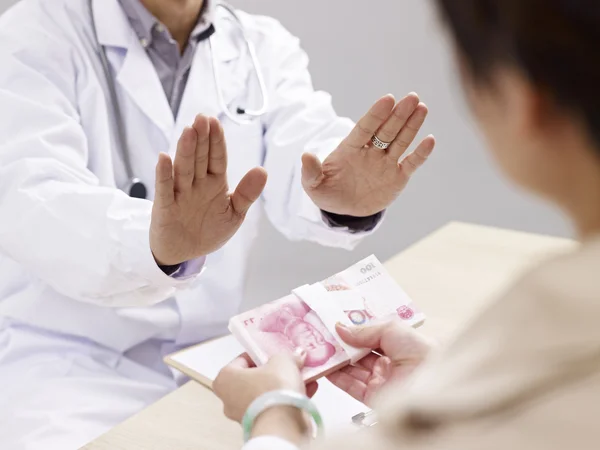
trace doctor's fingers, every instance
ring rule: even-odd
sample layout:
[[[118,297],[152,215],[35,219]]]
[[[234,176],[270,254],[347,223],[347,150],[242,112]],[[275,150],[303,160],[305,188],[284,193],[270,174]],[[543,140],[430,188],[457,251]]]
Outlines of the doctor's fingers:
[[[397,138],[419,105],[419,96],[415,93],[410,93],[396,104],[391,114],[387,119],[374,134],[383,142],[391,143]]]
[[[154,202],[158,204],[159,207],[168,207],[175,201],[174,192],[173,166],[171,158],[166,153],[160,153],[156,167],[155,192],[155,198]]]
[[[389,117],[395,105],[395,98],[391,95],[386,95],[377,101],[370,109],[365,116],[361,118],[345,140],[344,144],[356,149],[361,149],[370,142],[374,134]]]
[[[210,144],[208,166],[208,173],[221,175],[226,173],[227,169],[227,153],[226,144],[223,127],[217,118],[212,117],[209,119],[210,127]]]
[[[209,163],[210,141],[210,136],[211,132],[210,127],[210,122],[208,117],[199,114],[195,119],[193,127],[197,134],[197,141],[195,151],[195,179],[202,179],[206,177]]]
[[[267,178],[267,173],[263,167],[256,167],[248,172],[239,183],[233,194],[231,196],[231,205],[235,213],[239,216],[244,217],[250,207],[260,196],[266,184]]]
[[[403,155],[414,140],[425,121],[428,114],[428,107],[423,103],[418,103],[411,113],[410,117],[408,117],[403,126],[397,135],[393,140],[388,150],[389,155],[396,161]]]
[[[405,179],[411,176],[418,168],[422,166],[434,150],[436,142],[433,135],[429,135],[423,140],[415,150],[405,158],[403,160],[399,165],[401,181],[405,181]]]
[[[194,177],[195,151],[197,139],[197,132],[192,128],[187,127],[184,130],[178,142],[174,165],[174,187],[177,192],[183,192],[191,188]]]

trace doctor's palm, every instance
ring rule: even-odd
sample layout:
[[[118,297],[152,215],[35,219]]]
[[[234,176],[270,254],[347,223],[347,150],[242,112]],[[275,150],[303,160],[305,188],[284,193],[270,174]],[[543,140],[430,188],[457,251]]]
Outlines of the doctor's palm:
[[[308,195],[319,208],[332,213],[362,217],[373,215],[387,208],[405,187],[413,173],[423,164],[434,148],[435,140],[430,135],[420,143],[415,150],[399,162],[423,125],[428,112],[427,107],[419,99],[416,94],[410,94],[396,104],[394,99],[391,95],[381,98],[359,122],[347,138],[321,163],[316,156],[308,153],[303,155],[303,167],[302,180],[303,186]],[[388,150],[381,150],[370,144],[373,135],[390,144]]]
[[[206,255],[219,249],[234,235],[242,223],[249,208],[259,197],[265,185],[267,176],[263,168],[251,169],[240,182],[234,193],[230,195],[226,176],[227,164],[227,155],[223,130],[217,119],[198,116],[193,126],[185,129],[179,141],[174,164],[168,155],[161,153],[156,170],[156,189],[150,233],[150,245],[157,263],[161,265],[175,265]]]

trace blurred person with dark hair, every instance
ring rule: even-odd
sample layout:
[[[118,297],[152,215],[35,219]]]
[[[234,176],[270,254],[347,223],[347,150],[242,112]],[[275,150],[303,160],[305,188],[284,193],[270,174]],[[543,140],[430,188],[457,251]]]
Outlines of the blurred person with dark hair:
[[[600,256],[600,64],[596,53],[600,35],[600,5],[593,0],[436,0],[456,43],[456,57],[468,102],[496,160],[512,181],[561,207],[573,221],[582,244],[575,252],[550,260],[528,274],[477,318],[468,328],[444,349],[434,351],[423,336],[394,322],[368,327],[338,330],[342,339],[355,346],[382,349],[383,356],[370,355],[357,366],[347,367],[329,377],[337,386],[370,405],[377,397],[378,425],[365,431],[323,442],[324,449],[534,450],[595,449],[599,448],[597,419],[600,407]],[[243,357],[224,369],[214,384],[229,417],[239,421],[250,403],[265,393],[283,388],[306,392],[297,373],[304,356],[298,355],[295,360],[281,356],[260,368],[251,368]],[[254,421],[249,449],[293,449],[307,436],[308,425],[299,411],[287,405],[269,408]]]

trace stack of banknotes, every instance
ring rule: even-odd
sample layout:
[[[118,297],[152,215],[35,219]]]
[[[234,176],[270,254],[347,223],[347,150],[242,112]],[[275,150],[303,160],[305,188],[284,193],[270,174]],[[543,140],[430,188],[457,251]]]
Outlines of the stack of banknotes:
[[[303,373],[304,381],[309,382],[365,357],[373,349],[357,349],[349,346],[340,339],[335,330],[336,322],[348,325],[364,325],[372,321],[397,316],[409,326],[417,327],[424,322],[425,316],[389,274],[375,256],[370,256],[345,270],[318,283],[297,288],[289,295],[232,318],[228,328],[258,366],[267,362],[271,356],[283,352],[292,352],[300,347],[307,352]]]

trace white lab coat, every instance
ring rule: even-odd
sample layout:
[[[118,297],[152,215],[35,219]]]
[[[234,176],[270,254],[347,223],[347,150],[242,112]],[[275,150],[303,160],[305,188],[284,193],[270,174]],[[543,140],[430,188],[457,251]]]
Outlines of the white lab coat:
[[[97,54],[86,0],[23,0],[0,18],[0,314],[0,341],[17,328],[28,336],[30,357],[38,340],[49,358],[62,358],[49,343],[54,339],[77,340],[120,356],[150,339],[186,345],[223,333],[229,317],[238,311],[251,246],[257,234],[260,208],[253,207],[240,231],[223,249],[208,257],[203,274],[179,281],[162,273],[153,260],[148,243],[151,201],[132,199],[118,189],[128,182],[118,148],[106,82]],[[270,175],[262,200],[266,214],[275,227],[289,239],[308,239],[325,245],[352,248],[363,235],[328,227],[300,185],[301,153],[309,150],[325,157],[354,126],[350,120],[336,117],[328,94],[314,91],[307,67],[308,59],[293,36],[272,19],[241,14],[248,35],[256,47],[268,89],[270,112],[253,125],[239,126],[226,119],[217,102],[207,41],[198,46],[179,113],[174,119],[157,74],[116,0],[93,0],[93,9],[99,42],[106,47],[124,117],[135,175],[143,180],[153,196],[154,168],[159,151],[174,153],[179,134],[200,112],[220,118],[225,129],[229,154],[228,178],[233,187],[252,166],[263,165]],[[216,33],[213,38],[225,99],[232,105],[255,105],[260,98],[238,29],[224,12],[215,17]],[[2,373],[39,372],[33,383],[49,374],[18,357],[21,341],[13,337],[10,345],[0,349],[0,383],[5,390],[20,378],[3,378]],[[73,382],[56,409],[68,408],[69,400],[84,395]],[[14,415],[14,402],[0,400],[0,422]],[[108,413],[97,432],[121,418]],[[160,390],[161,395],[172,386],[168,380]],[[157,394],[139,402],[139,406],[155,399]],[[22,366],[5,371],[8,363]],[[154,346],[152,352],[166,351]]]

